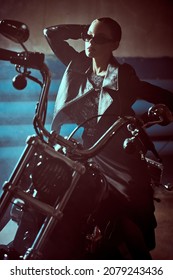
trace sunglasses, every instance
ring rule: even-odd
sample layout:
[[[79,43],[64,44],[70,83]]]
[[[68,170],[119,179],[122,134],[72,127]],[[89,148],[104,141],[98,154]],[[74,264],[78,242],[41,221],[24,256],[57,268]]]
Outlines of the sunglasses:
[[[92,35],[86,33],[82,33],[82,37],[81,35],[82,39],[86,42],[90,42],[88,41],[93,40],[94,43],[99,44],[103,44],[111,42],[116,42],[112,39],[110,39],[105,37],[101,35],[92,36]]]

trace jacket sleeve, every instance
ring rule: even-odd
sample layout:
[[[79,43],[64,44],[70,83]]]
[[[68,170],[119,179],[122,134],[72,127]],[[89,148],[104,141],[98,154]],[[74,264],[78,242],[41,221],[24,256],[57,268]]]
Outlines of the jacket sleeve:
[[[75,49],[68,44],[67,40],[69,39],[78,40],[76,39],[81,39],[81,35],[87,28],[88,30],[89,25],[68,24],[64,24],[66,25],[60,25],[52,26],[45,28],[43,32],[52,50],[57,57],[61,62],[67,66],[76,56],[78,53]]]
[[[136,74],[134,69],[129,65],[127,66],[129,67],[128,71],[130,71],[129,80],[129,88],[134,92],[131,94],[135,94],[137,100],[138,99],[139,99],[147,101],[154,104],[165,104],[173,113],[173,93],[167,90],[152,84],[145,81],[141,81]]]

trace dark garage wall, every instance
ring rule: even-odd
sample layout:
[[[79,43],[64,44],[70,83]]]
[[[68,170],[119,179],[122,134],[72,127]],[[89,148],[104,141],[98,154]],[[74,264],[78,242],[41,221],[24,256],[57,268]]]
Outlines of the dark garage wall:
[[[95,18],[103,16],[109,16],[117,20],[120,24],[122,26],[123,34],[122,42],[118,51],[117,50],[117,55],[122,56],[141,56],[146,57],[173,56],[173,51],[172,47],[173,43],[173,28],[172,24],[173,12],[173,0],[147,0],[143,1],[137,0],[68,0],[8,0],[0,0],[0,19],[9,18],[23,21],[30,26],[31,34],[31,39],[28,45],[35,50],[41,50],[49,54],[50,50],[43,36],[42,31],[44,27],[62,23],[89,23]],[[1,44],[8,45],[9,47],[9,42],[2,40]],[[12,45],[14,49],[17,45]]]

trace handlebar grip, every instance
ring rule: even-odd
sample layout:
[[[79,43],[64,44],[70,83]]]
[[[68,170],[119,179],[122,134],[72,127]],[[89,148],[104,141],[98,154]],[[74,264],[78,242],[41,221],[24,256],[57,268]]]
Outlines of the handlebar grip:
[[[0,60],[4,60],[9,61],[13,64],[19,65],[21,66],[25,66],[29,68],[40,69],[42,66],[44,62],[45,55],[43,53],[35,52],[15,52],[13,51],[0,48]]]
[[[15,64],[28,67],[28,68],[39,69],[41,68],[44,62],[45,55],[43,53],[35,52],[20,52],[22,53],[17,53],[17,56],[13,56],[10,61],[13,64]]]
[[[0,60],[11,61],[11,60],[13,57],[17,57],[18,53],[13,51],[0,48]]]

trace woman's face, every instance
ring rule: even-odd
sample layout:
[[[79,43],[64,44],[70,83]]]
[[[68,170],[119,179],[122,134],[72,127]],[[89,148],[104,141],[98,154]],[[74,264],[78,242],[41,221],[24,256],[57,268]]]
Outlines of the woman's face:
[[[113,51],[115,48],[115,44],[116,44],[113,40],[111,32],[108,26],[105,24],[96,19],[91,24],[88,30],[87,35],[85,41],[85,50],[86,56],[90,57],[91,58],[97,58],[107,56],[111,56]]]

